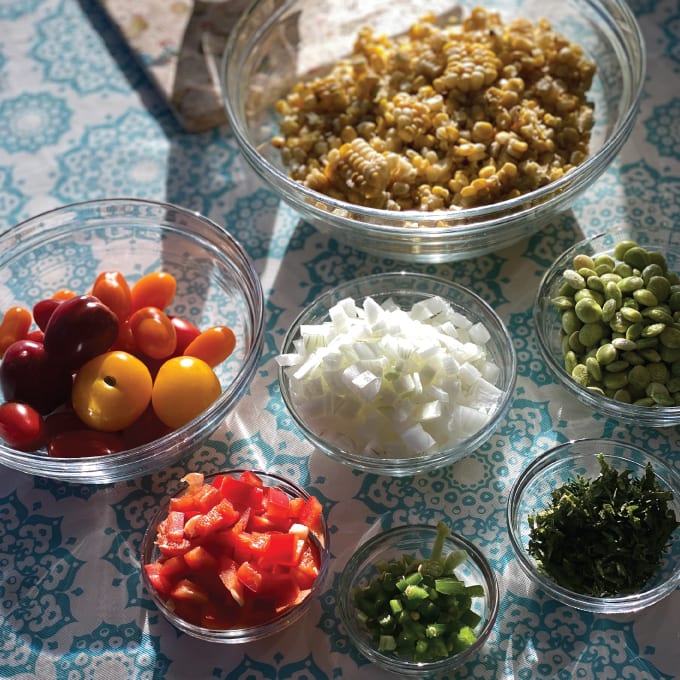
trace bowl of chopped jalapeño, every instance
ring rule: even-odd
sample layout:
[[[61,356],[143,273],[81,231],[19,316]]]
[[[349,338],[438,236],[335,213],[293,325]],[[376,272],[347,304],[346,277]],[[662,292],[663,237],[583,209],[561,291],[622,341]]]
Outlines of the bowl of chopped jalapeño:
[[[635,612],[659,601],[675,590],[680,584],[680,477],[661,457],[629,444],[607,439],[579,439],[559,445],[535,459],[519,476],[510,493],[507,510],[510,539],[521,567],[547,594],[566,604],[583,610],[608,614]]]
[[[435,525],[410,525],[388,529],[365,541],[349,559],[341,575],[338,590],[340,614],[344,627],[355,646],[371,662],[402,677],[427,675],[450,671],[475,655],[488,638],[498,614],[499,590],[495,572],[479,549],[464,537],[454,534],[443,521]]]

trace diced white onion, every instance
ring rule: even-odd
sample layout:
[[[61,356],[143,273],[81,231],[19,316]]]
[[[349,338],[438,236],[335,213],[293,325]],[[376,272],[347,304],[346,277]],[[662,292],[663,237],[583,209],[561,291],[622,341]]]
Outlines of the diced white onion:
[[[429,454],[451,447],[484,427],[497,407],[502,395],[496,384],[501,371],[486,351],[491,334],[482,322],[474,322],[455,310],[442,298],[434,296],[418,302],[409,310],[401,310],[391,298],[380,304],[368,296],[359,307],[351,297],[340,301],[329,312],[330,321],[300,326],[301,337],[293,343],[294,351],[276,358],[290,380],[291,397],[308,428],[335,445],[369,456],[403,458]]]

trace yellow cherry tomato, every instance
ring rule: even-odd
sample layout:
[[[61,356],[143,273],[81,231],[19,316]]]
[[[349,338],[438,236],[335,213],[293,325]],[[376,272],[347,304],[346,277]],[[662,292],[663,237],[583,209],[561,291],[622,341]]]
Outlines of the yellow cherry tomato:
[[[221,385],[213,369],[204,361],[196,357],[188,356],[178,356],[166,360],[161,366],[154,381],[151,398],[154,411],[159,419],[167,426],[176,429],[192,420],[212,404],[221,395]]]
[[[72,404],[76,413],[82,421],[93,429],[111,432],[123,429],[133,424],[144,412],[150,403],[153,383],[149,369],[141,360],[125,351],[115,350],[98,355],[85,364],[77,371],[72,390]]]

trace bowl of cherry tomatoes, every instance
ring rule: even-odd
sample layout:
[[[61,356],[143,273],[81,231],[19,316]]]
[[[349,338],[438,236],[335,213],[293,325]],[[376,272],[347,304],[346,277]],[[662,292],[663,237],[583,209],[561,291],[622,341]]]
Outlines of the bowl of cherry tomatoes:
[[[208,475],[191,471],[183,477],[181,490],[163,500],[149,524],[142,542],[140,560],[144,585],[155,605],[170,623],[183,632],[204,641],[230,644],[251,642],[284,630],[303,617],[323,589],[330,559],[328,530],[321,502],[296,482],[279,475],[258,470],[236,469]]]
[[[261,356],[264,336],[264,306],[261,282],[246,251],[225,228],[198,214],[170,204],[123,198],[98,200],[62,207],[32,218],[0,234],[0,464],[30,474],[67,481],[102,484],[143,476],[186,457],[220,426],[250,384]]]

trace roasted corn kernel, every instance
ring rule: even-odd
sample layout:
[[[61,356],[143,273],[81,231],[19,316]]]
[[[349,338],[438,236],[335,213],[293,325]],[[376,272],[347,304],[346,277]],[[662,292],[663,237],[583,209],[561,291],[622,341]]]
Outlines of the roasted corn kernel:
[[[477,7],[466,18],[439,26],[431,13],[412,26],[405,35],[392,39],[367,27],[359,32],[352,55],[338,62],[326,75],[297,83],[287,96],[275,105],[280,119],[279,133],[272,140],[292,178],[318,191],[351,203],[392,210],[445,210],[491,203],[517,196],[556,180],[587,158],[594,108],[587,98],[595,71],[594,63],[586,59],[582,48],[556,32],[545,18],[533,23],[521,18],[503,24],[499,14]]]

